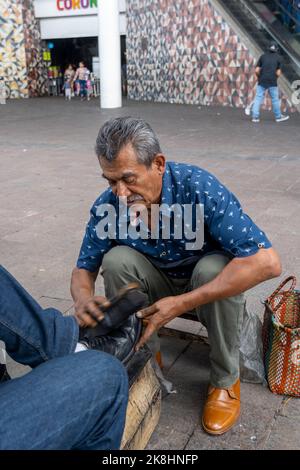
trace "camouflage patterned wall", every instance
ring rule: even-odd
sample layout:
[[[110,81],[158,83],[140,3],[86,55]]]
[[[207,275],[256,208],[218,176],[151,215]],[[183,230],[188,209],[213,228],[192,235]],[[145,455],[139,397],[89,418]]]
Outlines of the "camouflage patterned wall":
[[[45,93],[45,83],[46,77],[42,62],[41,51],[41,42],[38,24],[34,17],[33,6],[33,0],[0,0],[0,76],[4,76],[6,84],[10,89],[10,98],[26,98],[32,96],[38,96]]]
[[[22,9],[21,0],[0,0],[0,76],[4,77],[6,83],[9,87],[11,92],[11,97],[16,98],[20,97],[24,98],[29,96],[26,61]]]
[[[34,13],[33,0],[22,0],[22,7],[24,30],[25,44],[26,62],[29,92],[29,96],[40,96],[46,93],[46,87],[47,73],[42,58],[41,38],[38,20],[35,19]]]
[[[130,99],[164,102],[242,107],[253,99],[255,81],[254,72],[255,59],[237,35],[216,10],[210,0],[127,0],[127,24],[128,94]],[[283,110],[287,101],[283,98]]]

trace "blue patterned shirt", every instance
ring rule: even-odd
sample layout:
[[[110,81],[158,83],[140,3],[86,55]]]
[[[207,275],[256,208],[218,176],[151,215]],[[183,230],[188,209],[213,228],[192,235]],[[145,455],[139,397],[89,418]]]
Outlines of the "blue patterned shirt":
[[[157,268],[162,269],[165,274],[174,278],[189,278],[197,262],[205,255],[213,253],[222,253],[231,258],[237,257],[241,258],[253,255],[261,248],[268,248],[272,246],[265,234],[243,211],[238,199],[214,176],[203,169],[193,165],[171,162],[167,162],[162,185],[161,202],[170,206],[176,204],[183,205],[187,204],[196,205],[202,204],[204,220],[204,243],[200,249],[185,248],[192,241],[183,233],[181,239],[174,237],[174,229],[170,234],[169,239],[159,236],[154,240],[149,231],[146,237],[121,237],[119,227],[116,232],[110,231],[110,223],[107,224],[108,237],[99,236],[98,226],[104,219],[103,213],[98,213],[103,204],[109,204],[115,208],[116,227],[129,223],[128,213],[121,214],[119,208],[119,201],[110,188],[103,192],[92,206],[90,219],[88,223],[76,267],[95,272],[101,266],[103,257],[110,249],[117,245],[121,245],[130,247],[145,255]],[[176,213],[172,213],[172,218],[176,217]],[[195,228],[195,219],[191,223]]]

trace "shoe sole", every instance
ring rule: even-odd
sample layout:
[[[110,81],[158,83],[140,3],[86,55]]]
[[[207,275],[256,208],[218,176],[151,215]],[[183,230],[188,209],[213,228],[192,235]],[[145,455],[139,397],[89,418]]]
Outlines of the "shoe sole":
[[[221,435],[225,433],[231,429],[232,427],[236,425],[237,421],[238,420],[240,416],[240,412],[239,412],[236,419],[232,424],[221,431],[214,431],[210,429],[208,429],[204,424],[202,419],[202,426],[205,431],[209,434],[214,435]]]

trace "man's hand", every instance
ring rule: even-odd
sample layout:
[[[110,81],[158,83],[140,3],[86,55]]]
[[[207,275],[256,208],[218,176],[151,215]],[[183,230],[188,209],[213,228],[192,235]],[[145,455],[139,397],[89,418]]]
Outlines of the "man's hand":
[[[136,347],[136,350],[140,349],[149,339],[154,332],[159,330],[163,326],[170,321],[176,317],[184,313],[185,311],[183,304],[180,301],[180,296],[174,296],[170,297],[166,297],[158,301],[152,305],[136,313],[136,317],[149,320],[146,328]]]
[[[86,299],[79,301],[75,304],[75,317],[80,327],[95,327],[99,321],[100,321],[104,318],[104,314],[101,310],[101,306],[107,308],[110,304],[108,300],[104,297],[100,296],[93,296]]]

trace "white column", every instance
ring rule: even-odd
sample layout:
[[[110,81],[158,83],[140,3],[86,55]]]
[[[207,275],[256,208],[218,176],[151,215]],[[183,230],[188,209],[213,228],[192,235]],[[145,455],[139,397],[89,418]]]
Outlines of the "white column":
[[[119,9],[118,0],[98,0],[98,21],[99,27],[98,40],[99,44],[100,86],[100,98],[101,108],[117,108],[122,106],[121,81],[121,68],[120,45],[119,14]]]

